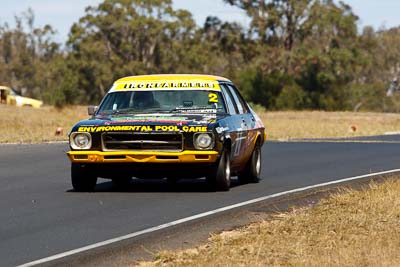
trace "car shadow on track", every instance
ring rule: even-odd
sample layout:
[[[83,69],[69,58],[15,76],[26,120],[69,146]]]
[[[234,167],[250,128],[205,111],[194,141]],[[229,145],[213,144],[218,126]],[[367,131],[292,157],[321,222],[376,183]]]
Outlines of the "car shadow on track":
[[[121,188],[114,185],[111,181],[99,179],[99,180],[95,188],[94,193],[111,192],[141,193],[156,192],[202,192],[206,193],[215,192],[211,186],[203,179],[186,179],[180,180],[174,183],[168,182],[164,179],[133,179],[128,185]],[[233,178],[231,181],[231,188],[241,185],[237,179]],[[66,192],[76,192],[72,189]]]

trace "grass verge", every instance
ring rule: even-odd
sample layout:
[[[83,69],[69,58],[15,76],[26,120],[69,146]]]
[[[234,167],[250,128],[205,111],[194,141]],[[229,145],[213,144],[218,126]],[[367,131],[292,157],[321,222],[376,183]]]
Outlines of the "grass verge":
[[[339,194],[335,194],[312,207],[298,208],[286,213],[276,214],[272,220],[253,224],[244,228],[212,235],[207,244],[188,250],[176,252],[163,251],[158,254],[153,262],[142,262],[138,265],[142,267],[157,266],[398,266],[400,261],[400,189],[400,179],[391,179],[381,184],[371,183],[368,187],[360,191],[344,189]]]
[[[67,140],[67,135],[72,126],[78,121],[88,117],[86,108],[82,107],[70,107],[61,109],[57,109],[53,107],[45,107],[38,109],[27,107],[19,107],[0,105],[0,112],[1,116],[0,125],[0,143],[33,143],[53,141],[63,141]],[[58,127],[62,127],[63,131],[61,135],[54,135]]]
[[[273,140],[281,139],[286,140],[302,138],[350,137],[357,136],[379,135],[389,132],[400,132],[400,114],[370,113],[338,112],[306,111],[294,111],[290,112],[258,112],[266,127],[268,139]],[[67,133],[77,121],[88,118],[86,107],[78,106],[65,108],[60,110],[52,107],[45,107],[40,109],[26,108],[20,108],[0,105],[0,114],[3,114],[0,124],[0,143],[34,143],[38,142],[67,140]],[[62,127],[64,131],[61,136],[56,136],[55,132],[58,127]]]
[[[400,132],[400,114],[353,112],[335,112],[313,111],[292,111],[288,112],[261,112],[260,116],[264,122],[267,130],[268,139],[283,139],[288,140],[302,138],[316,138],[339,137],[369,136],[374,135],[381,135],[387,132]]]

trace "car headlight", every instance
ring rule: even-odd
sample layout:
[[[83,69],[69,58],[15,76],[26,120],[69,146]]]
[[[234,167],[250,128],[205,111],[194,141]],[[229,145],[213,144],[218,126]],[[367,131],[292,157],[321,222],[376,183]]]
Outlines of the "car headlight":
[[[212,148],[214,141],[212,137],[212,134],[208,133],[198,133],[200,134],[195,134],[194,139],[194,145],[196,149],[208,149]]]
[[[92,139],[90,134],[88,133],[72,133],[70,136],[70,144],[73,149],[81,150],[84,149],[90,149],[92,144]]]

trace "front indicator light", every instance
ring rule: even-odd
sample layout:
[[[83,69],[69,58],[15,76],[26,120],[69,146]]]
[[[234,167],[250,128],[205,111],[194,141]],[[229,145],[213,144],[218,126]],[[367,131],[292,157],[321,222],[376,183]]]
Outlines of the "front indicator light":
[[[92,162],[96,162],[97,160],[97,156],[95,155],[89,155],[88,160]]]

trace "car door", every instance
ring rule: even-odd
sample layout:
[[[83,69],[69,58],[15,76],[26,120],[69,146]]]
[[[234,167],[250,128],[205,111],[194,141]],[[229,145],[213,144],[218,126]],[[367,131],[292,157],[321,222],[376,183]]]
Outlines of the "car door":
[[[248,123],[247,123],[243,108],[236,103],[235,98],[230,89],[228,84],[221,84],[221,89],[228,103],[227,103],[230,110],[229,127],[229,132],[231,139],[232,143],[231,148],[231,163],[233,168],[243,165],[243,161],[247,158],[246,157],[247,152],[245,150],[246,148],[248,128]]]
[[[253,148],[253,140],[255,140],[255,132],[253,131],[255,123],[255,119],[250,111],[250,110],[243,98],[240,94],[236,87],[232,84],[227,84],[229,90],[233,97],[236,104],[238,108],[238,112],[240,117],[242,128],[245,133],[243,133],[243,137],[245,137],[242,142],[242,161],[246,163],[251,155]]]

